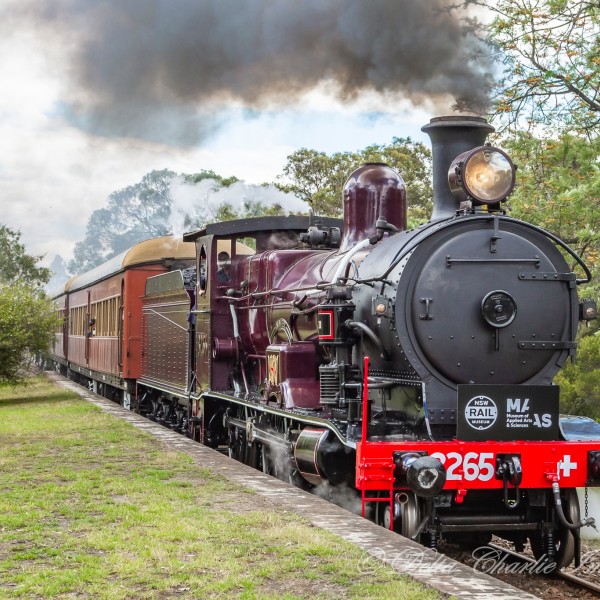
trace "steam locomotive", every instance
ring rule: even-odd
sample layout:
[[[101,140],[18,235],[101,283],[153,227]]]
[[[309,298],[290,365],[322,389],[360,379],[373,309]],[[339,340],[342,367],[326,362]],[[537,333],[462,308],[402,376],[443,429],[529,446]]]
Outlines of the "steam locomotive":
[[[54,359],[65,373],[130,407],[211,447],[226,449],[233,458],[304,487],[335,497],[340,490],[350,490],[364,516],[435,549],[440,539],[478,545],[494,534],[512,541],[519,550],[529,541],[535,554],[563,567],[579,557],[579,529],[593,521],[581,515],[575,488],[600,485],[600,431],[591,420],[559,416],[559,389],[551,383],[558,370],[575,354],[578,322],[596,318],[595,302],[577,299],[577,285],[589,281],[590,272],[580,258],[557,237],[531,224],[507,216],[502,206],[515,184],[515,167],[504,151],[484,143],[493,128],[482,118],[441,116],[424,127],[433,145],[434,207],[430,222],[408,231],[405,187],[400,175],[384,164],[370,162],[351,174],[343,190],[344,218],[264,217],[217,223],[184,235],[183,240],[152,240],[69,282],[56,299],[65,326],[56,336]],[[567,259],[584,275],[579,279]]]

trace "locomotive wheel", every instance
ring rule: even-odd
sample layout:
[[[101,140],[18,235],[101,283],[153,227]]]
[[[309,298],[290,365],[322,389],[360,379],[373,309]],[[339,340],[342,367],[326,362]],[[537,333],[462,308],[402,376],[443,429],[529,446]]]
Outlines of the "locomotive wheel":
[[[236,427],[230,428],[229,453],[229,457],[246,464],[247,454],[248,454],[247,449],[246,432]]]
[[[247,446],[246,463],[247,465],[256,469],[262,470],[262,455],[260,446],[257,442],[253,442],[248,448]]]
[[[417,496],[412,491],[403,491],[394,494],[394,531],[408,538],[412,538],[421,522],[422,518],[420,502]],[[390,506],[389,502],[376,502],[376,522],[385,528],[390,530]],[[416,541],[420,541],[417,537]]]
[[[314,487],[302,477],[297,470],[293,469],[288,463],[286,458],[281,454],[277,456],[272,450],[263,444],[260,459],[261,465],[255,468],[259,468],[262,466],[262,472],[292,485],[306,491],[311,491]]]
[[[556,569],[559,570],[569,565],[573,560],[575,556],[575,539],[573,533],[568,529],[559,524],[558,529],[554,529],[554,536],[556,548],[555,563],[556,561]],[[572,523],[580,521],[580,511],[578,498],[575,489],[570,489],[562,492],[561,496],[562,506],[566,519]],[[543,541],[542,532],[537,532],[529,538],[534,556],[538,561],[545,554]],[[550,499],[553,503],[552,497],[550,492]]]
[[[262,446],[262,469],[264,473],[282,480],[287,481],[287,478],[283,472],[284,470],[274,454],[273,450],[264,444]]]

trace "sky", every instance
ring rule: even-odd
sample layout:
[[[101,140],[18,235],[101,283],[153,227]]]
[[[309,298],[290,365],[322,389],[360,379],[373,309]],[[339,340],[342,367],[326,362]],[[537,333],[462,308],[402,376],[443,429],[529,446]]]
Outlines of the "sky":
[[[105,206],[109,193],[138,182],[148,171],[165,168],[184,174],[207,169],[258,184],[277,179],[289,154],[302,147],[329,152],[357,150],[373,143],[389,144],[395,135],[429,142],[419,129],[434,116],[450,113],[450,104],[463,101],[470,90],[477,88],[489,66],[484,59],[475,60],[462,81],[464,56],[475,48],[473,41],[463,37],[457,21],[439,14],[426,15],[419,0],[304,0],[298,3],[287,0],[56,0],[3,0],[0,14],[0,223],[21,231],[28,253],[45,255],[47,264],[58,254],[69,260],[75,243],[83,239],[91,212]],[[415,25],[400,35],[401,27],[413,21]],[[443,6],[445,0],[429,0],[429,4]],[[382,19],[391,8],[394,16]]]

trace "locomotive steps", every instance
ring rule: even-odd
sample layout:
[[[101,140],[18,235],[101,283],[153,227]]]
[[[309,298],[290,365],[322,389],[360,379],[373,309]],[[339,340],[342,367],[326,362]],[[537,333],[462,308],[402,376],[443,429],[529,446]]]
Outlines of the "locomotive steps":
[[[536,598],[505,583],[444,556],[378,526],[320,498],[238,463],[207,447],[194,442],[138,415],[78,385],[55,373],[47,373],[48,377],[58,385],[72,391],[109,414],[126,421],[158,439],[170,448],[184,453],[192,458],[196,464],[224,477],[236,485],[240,485],[272,501],[284,511],[298,514],[314,526],[330,532],[350,542],[377,560],[391,565],[397,573],[409,576],[440,591],[444,595],[474,599],[507,598]],[[357,567],[363,574],[367,568],[373,570],[372,562]],[[253,503],[250,495],[248,503]]]

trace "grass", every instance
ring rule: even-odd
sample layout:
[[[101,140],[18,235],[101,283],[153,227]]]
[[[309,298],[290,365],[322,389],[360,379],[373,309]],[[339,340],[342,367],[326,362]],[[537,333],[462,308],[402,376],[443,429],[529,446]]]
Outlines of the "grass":
[[[374,562],[356,548],[333,535],[310,526],[306,521],[194,464],[186,454],[171,451],[150,436],[109,415],[42,378],[34,378],[25,388],[0,388],[0,598],[264,598],[438,598],[435,592],[397,575],[392,569]]]

